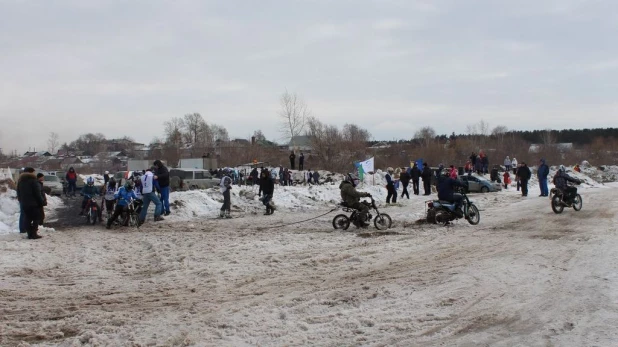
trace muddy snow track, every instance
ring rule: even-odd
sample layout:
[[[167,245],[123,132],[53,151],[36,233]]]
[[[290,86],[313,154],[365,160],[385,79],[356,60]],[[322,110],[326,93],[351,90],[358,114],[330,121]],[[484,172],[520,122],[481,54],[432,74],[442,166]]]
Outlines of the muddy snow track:
[[[14,234],[0,237],[0,346],[15,346],[23,342],[41,345],[163,346],[196,345],[202,346],[279,345],[457,346],[615,346],[618,338],[618,274],[617,194],[615,189],[592,189],[581,192],[585,199],[583,211],[566,210],[562,215],[552,214],[548,199],[508,196],[500,202],[489,196],[478,198],[483,209],[481,223],[476,228],[459,221],[449,228],[427,225],[415,226],[406,209],[391,206],[386,210],[397,222],[394,234],[363,238],[352,232],[332,232],[329,215],[310,223],[257,232],[256,227],[303,220],[312,215],[279,213],[234,219],[147,224],[141,230],[78,227],[50,234],[40,242],[29,242]]]

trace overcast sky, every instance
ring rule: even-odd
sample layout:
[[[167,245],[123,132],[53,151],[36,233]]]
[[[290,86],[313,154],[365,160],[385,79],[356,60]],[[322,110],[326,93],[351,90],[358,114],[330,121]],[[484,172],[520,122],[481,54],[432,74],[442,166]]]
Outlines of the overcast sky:
[[[329,124],[356,123],[368,129],[376,140],[409,138],[422,126],[431,126],[439,133],[464,133],[467,125],[484,120],[492,126],[504,125],[513,130],[618,127],[618,1],[542,0],[499,1],[495,0],[414,1],[410,0],[218,1],[192,0],[178,1],[0,0],[0,147],[6,152],[34,147],[45,150],[50,131],[59,133],[61,142],[70,142],[83,133],[100,132],[110,139],[127,135],[144,144],[163,133],[163,122],[172,117],[199,111],[208,122],[226,126],[231,137],[249,138],[258,128],[270,139],[279,141],[278,124],[279,97],[286,89],[302,96],[316,117]]]

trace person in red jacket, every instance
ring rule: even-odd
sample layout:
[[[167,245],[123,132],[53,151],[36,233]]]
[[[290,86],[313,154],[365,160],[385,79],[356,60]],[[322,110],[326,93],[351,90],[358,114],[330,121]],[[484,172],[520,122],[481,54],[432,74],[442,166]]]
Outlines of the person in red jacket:
[[[65,177],[68,185],[67,194],[67,196],[75,196],[76,189],[77,175],[73,167],[70,167],[70,168]]]
[[[505,171],[505,173],[503,175],[505,189],[508,189],[508,186],[511,182],[509,171]]]

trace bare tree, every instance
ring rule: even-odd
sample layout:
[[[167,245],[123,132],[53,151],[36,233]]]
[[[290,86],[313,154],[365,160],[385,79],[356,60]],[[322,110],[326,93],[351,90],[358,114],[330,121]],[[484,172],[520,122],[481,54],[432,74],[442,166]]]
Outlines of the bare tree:
[[[504,141],[504,137],[508,131],[508,128],[505,126],[500,125],[498,126],[497,126],[492,130],[491,135],[498,139],[501,145]]]
[[[556,142],[556,138],[553,133],[551,129],[546,129],[542,132],[541,133],[541,137],[543,144],[547,146],[550,145],[554,144]]]
[[[178,149],[182,144],[182,136],[183,120],[177,117],[173,117],[168,121],[164,122],[165,142],[168,144],[175,145]]]
[[[257,142],[262,142],[266,141],[266,138],[262,131],[259,129],[255,131],[254,130],[253,136]]]
[[[434,129],[428,126],[422,128],[415,132],[414,139],[419,140],[420,140],[422,144],[425,148],[430,147],[431,143],[432,143],[436,136],[436,133]]]
[[[204,137],[202,132],[206,130],[208,126],[201,115],[198,113],[193,113],[191,114],[186,114],[182,121],[182,127],[184,131],[183,137],[187,143],[191,143],[195,146],[199,146],[202,141]]]
[[[301,98],[295,94],[291,94],[287,91],[281,96],[280,101],[281,108],[279,115],[281,118],[281,123],[280,130],[283,135],[284,139],[292,139],[296,136],[300,135],[303,131],[308,117],[310,116],[310,112],[307,106]]]
[[[51,132],[47,142],[48,146],[48,149],[52,155],[55,154],[57,149],[59,145],[59,136],[57,133],[53,132]]]

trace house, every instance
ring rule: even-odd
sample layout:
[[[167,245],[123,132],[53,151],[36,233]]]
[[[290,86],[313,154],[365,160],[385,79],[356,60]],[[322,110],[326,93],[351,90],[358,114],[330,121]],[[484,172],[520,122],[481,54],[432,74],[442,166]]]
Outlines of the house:
[[[100,152],[96,154],[93,158],[93,159],[100,160],[106,160],[121,159],[125,159],[127,158],[127,154],[123,151],[116,151],[112,152]]]
[[[287,150],[291,151],[299,151],[308,152],[310,153],[312,149],[312,136],[307,135],[304,135],[300,136],[293,136],[289,142]]]
[[[50,157],[53,155],[46,151],[40,151],[36,152],[32,151],[33,152],[29,151],[25,153],[24,153],[23,157],[40,157],[44,156],[46,157]]]

